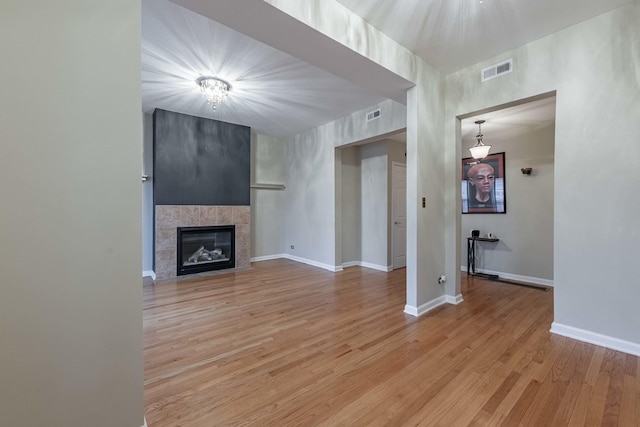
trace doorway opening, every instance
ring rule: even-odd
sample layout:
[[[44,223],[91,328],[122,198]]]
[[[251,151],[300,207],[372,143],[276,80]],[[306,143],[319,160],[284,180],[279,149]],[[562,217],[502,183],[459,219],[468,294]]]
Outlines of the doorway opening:
[[[553,287],[554,255],[554,169],[555,147],[555,92],[546,94],[460,117],[461,123],[461,155],[459,159],[460,194],[462,210],[459,215],[461,233],[457,243],[463,272],[472,271],[482,276],[518,284],[530,284],[546,287]],[[500,180],[503,184],[504,210],[485,206],[481,209],[471,209],[473,200],[464,200],[465,195],[469,197],[475,195],[473,171],[476,164],[482,165],[493,174],[493,182]],[[491,145],[490,156],[500,157],[500,168],[493,167],[490,161],[472,159],[468,149],[475,144],[478,131],[477,120],[486,120],[482,125],[484,144]],[[474,241],[475,250],[471,262],[468,253],[469,241],[473,233],[479,237],[479,242]]]
[[[406,134],[404,129],[397,132],[376,138],[336,148],[336,264],[345,268],[357,265],[382,271],[390,271],[397,268],[403,268],[406,263]],[[402,171],[404,176],[399,185],[404,188],[404,192],[393,191],[395,185],[394,170],[396,179]],[[405,263],[393,261],[397,253],[399,258],[405,259]],[[405,233],[404,237],[398,234],[402,231]],[[396,215],[405,219],[397,220]]]

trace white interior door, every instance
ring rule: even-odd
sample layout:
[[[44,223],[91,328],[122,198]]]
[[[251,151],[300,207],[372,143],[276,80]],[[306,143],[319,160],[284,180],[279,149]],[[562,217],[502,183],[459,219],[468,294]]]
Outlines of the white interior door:
[[[392,247],[393,269],[402,268],[406,266],[406,174],[406,164],[392,162]]]

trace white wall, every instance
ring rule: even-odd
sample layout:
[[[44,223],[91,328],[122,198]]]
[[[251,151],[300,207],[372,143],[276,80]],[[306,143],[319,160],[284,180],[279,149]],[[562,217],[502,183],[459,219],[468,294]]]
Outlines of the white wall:
[[[284,253],[285,220],[285,190],[271,189],[251,189],[251,257],[256,258],[273,256]],[[280,184],[287,185],[285,177],[286,173],[285,162],[285,142],[273,137],[252,133],[251,161],[251,182],[259,184]]]
[[[421,59],[376,30],[335,1],[264,0],[283,12],[416,84],[407,94],[407,205],[408,209],[407,276],[407,311],[420,313],[420,306],[443,295],[454,296],[460,292],[460,132],[457,117],[544,93],[558,91],[557,105],[554,240],[555,263],[554,267],[556,323],[640,343],[640,320],[634,313],[632,301],[638,300],[640,288],[633,286],[633,270],[629,255],[633,253],[638,232],[634,226],[635,181],[626,171],[634,171],[640,145],[634,143],[640,131],[638,94],[640,61],[637,43],[640,37],[638,2],[569,28],[451,75],[446,80]],[[514,59],[514,73],[481,84],[480,69],[510,57]],[[607,162],[589,174],[578,173],[603,156]],[[436,283],[443,268],[450,279],[443,290]],[[603,196],[596,204],[591,199],[594,191]],[[426,197],[426,209],[418,208],[421,196]],[[586,256],[598,260],[585,266]]]
[[[335,252],[335,212],[334,187],[334,148],[332,140],[323,138],[322,132],[314,135],[306,134],[287,143],[286,157],[287,177],[287,190],[285,194],[286,213],[285,232],[285,249],[287,253],[297,257],[316,262],[328,268],[332,268],[336,265]]]
[[[296,0],[265,0],[265,4],[273,6],[268,11],[272,20],[277,9],[287,17],[279,21],[291,22],[291,17],[303,23],[309,30],[306,34],[309,40],[323,48],[323,54],[307,55],[316,66],[330,70],[335,74],[343,76],[364,87],[371,87],[371,81],[385,81],[375,87],[385,94],[400,100],[398,89],[411,87],[407,92],[406,120],[395,129],[407,128],[407,301],[406,312],[419,315],[433,303],[441,302],[445,293],[453,288],[444,289],[438,283],[438,277],[447,268],[453,270],[453,262],[447,262],[445,255],[447,249],[457,249],[457,244],[445,241],[445,217],[456,214],[456,210],[447,208],[444,175],[446,161],[454,162],[458,157],[446,150],[443,131],[445,99],[444,94],[445,83],[444,76],[407,48],[399,44],[364,21],[335,0],[313,0],[301,2]],[[341,236],[337,236],[335,230],[339,232],[341,221],[329,221],[309,215],[309,206],[305,207],[299,201],[294,203],[292,215],[298,215],[310,226],[326,226],[325,234],[331,241],[329,245],[314,241],[314,249],[309,245],[301,245],[303,255],[334,264],[341,262]],[[308,133],[300,139],[315,138],[328,144],[331,139],[339,140],[351,135],[353,128],[349,122],[335,122],[345,125],[332,130],[320,126],[316,134]],[[321,190],[313,200],[338,217],[342,210],[336,208],[336,197]],[[293,173],[301,172],[300,179],[308,184],[297,188],[300,194],[291,194],[288,201],[305,199],[304,191],[316,189],[308,187],[311,182],[302,170],[294,169]],[[270,37],[271,44],[291,53],[307,54],[293,47],[289,39]],[[304,240],[305,226],[294,223],[288,231],[288,240]],[[342,169],[334,166],[334,153],[330,152],[331,161],[326,166],[334,181]],[[297,155],[309,150],[309,160],[319,153],[303,142]],[[371,61],[371,67],[359,67],[356,74],[352,63],[363,64],[362,57]],[[418,205],[423,196],[429,201],[424,208]],[[322,178],[317,181],[318,185],[330,184]],[[397,89],[394,93],[390,92],[387,82]],[[318,232],[312,231],[311,238],[320,237]],[[326,37],[321,43],[318,34]],[[407,82],[415,84],[412,88]]]
[[[360,146],[361,180],[361,211],[362,215],[361,226],[361,247],[362,261],[365,265],[369,264],[381,269],[386,269],[389,264],[387,254],[388,242],[387,237],[388,223],[388,197],[389,191],[387,179],[388,162],[387,147],[387,141],[379,141]]]
[[[466,267],[467,238],[470,234],[469,230],[478,229],[483,237],[490,231],[501,240],[497,243],[478,243],[476,268],[529,278],[532,282],[548,284],[553,281],[553,226],[554,208],[553,204],[554,192],[554,141],[555,125],[515,134],[492,133],[484,139],[492,145],[491,153],[505,152],[506,214],[463,214],[461,222],[462,233],[460,237],[462,265]],[[468,157],[468,149],[477,142],[473,139],[463,140],[462,157]],[[523,175],[521,171],[522,167],[533,167],[532,175]]]
[[[142,184],[142,268],[143,272],[148,272],[153,271],[153,254],[154,250],[153,241],[153,233],[154,225],[153,220],[154,216],[153,195],[153,114],[143,114],[143,158],[142,173],[148,175],[150,179]]]
[[[447,112],[446,133],[449,156],[457,160],[447,163],[448,189],[456,200],[447,202],[452,205],[459,199],[460,145],[455,141],[456,129],[454,117],[557,90],[555,143],[554,230],[554,302],[555,310],[554,329],[593,340],[609,337],[628,350],[640,354],[640,318],[636,307],[640,297],[635,261],[640,232],[636,222],[640,201],[634,196],[637,192],[640,124],[640,51],[638,43],[640,39],[640,2],[633,3],[463,70],[447,78]],[[481,84],[479,77],[481,68],[508,58],[514,58],[514,72]],[[447,237],[456,241],[456,247],[446,253],[449,258],[459,257],[460,241],[456,232],[456,214],[447,223]]]
[[[386,270],[392,265],[391,254],[391,161],[404,163],[406,145],[401,142],[383,139],[378,141],[336,149],[339,164],[342,169],[341,184],[336,190],[340,194],[341,202],[342,264],[356,263],[377,269]]]
[[[140,77],[140,3],[121,0],[34,2],[4,0],[0,17],[0,91],[2,99],[0,103],[0,192],[3,196],[0,216],[0,425],[15,427],[52,426],[137,427],[143,425],[141,230],[141,203],[142,127]]]
[[[361,202],[362,198],[361,181],[362,174],[360,164],[360,155],[358,146],[353,146],[342,149],[339,149],[341,156],[342,178],[340,187],[342,204],[341,212],[342,224],[342,264],[348,263],[359,262],[362,260],[362,209]]]
[[[311,261],[325,268],[332,269],[341,268],[342,262],[341,207],[337,205],[342,201],[335,189],[342,187],[341,176],[342,168],[336,156],[335,148],[396,131],[405,127],[406,119],[406,110],[404,106],[392,101],[385,102],[296,136],[287,141],[286,158],[286,170],[287,190],[285,194],[286,217],[285,228],[285,249],[290,255]],[[380,118],[371,122],[366,122],[365,113],[379,107],[382,113]]]

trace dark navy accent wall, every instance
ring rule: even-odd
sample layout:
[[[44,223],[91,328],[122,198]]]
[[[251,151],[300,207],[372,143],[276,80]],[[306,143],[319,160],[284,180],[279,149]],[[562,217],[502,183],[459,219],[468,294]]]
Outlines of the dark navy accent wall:
[[[154,113],[154,201],[156,205],[208,205],[213,206],[250,205],[250,128],[243,126],[157,109]]]

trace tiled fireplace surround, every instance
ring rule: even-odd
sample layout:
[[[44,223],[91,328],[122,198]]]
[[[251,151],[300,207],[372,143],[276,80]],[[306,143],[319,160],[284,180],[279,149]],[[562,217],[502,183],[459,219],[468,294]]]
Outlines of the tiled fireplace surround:
[[[156,205],[155,210],[155,271],[157,279],[169,279],[177,277],[177,227],[207,226],[220,225],[235,225],[235,268],[245,268],[250,266],[250,206],[204,206],[182,205]]]

